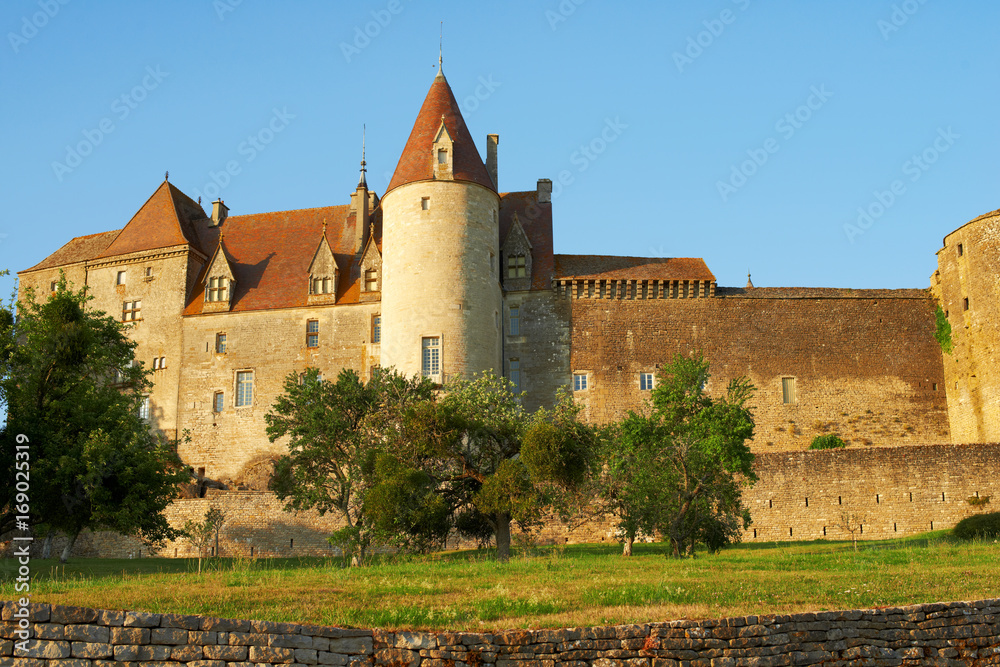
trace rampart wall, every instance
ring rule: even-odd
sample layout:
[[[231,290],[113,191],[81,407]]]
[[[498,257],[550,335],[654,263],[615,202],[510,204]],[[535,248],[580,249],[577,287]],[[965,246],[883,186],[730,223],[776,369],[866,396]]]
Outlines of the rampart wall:
[[[276,664],[401,667],[671,667],[698,665],[717,667],[788,665],[1000,665],[1000,599],[871,609],[741,617],[698,621],[680,620],[623,626],[488,632],[419,632],[349,629],[272,622],[34,604],[22,625],[32,636],[23,643],[16,631],[21,628],[20,609],[12,602],[4,603],[0,636],[0,667],[109,667],[123,664],[136,667],[189,664],[193,667],[219,667]]]
[[[805,449],[816,435],[835,432],[852,444],[873,445],[950,442],[941,349],[935,339],[934,303],[926,290],[867,290],[780,288],[746,289],[720,288],[713,299],[571,299],[571,365],[573,372],[589,374],[588,389],[574,392],[589,419],[603,424],[647,401],[651,392],[640,390],[640,372],[654,372],[678,353],[687,355],[701,350],[710,364],[709,393],[721,396],[731,378],[746,374],[757,388],[753,402],[757,426],[752,448],[757,452]],[[782,388],[784,379],[791,380],[793,395],[788,401]]]

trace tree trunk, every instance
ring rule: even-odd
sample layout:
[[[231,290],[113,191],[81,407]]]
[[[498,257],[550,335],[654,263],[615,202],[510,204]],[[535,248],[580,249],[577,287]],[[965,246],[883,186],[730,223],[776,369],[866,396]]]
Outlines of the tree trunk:
[[[54,534],[50,528],[46,535],[43,543],[42,552],[42,559],[50,559],[51,557]]]
[[[71,554],[72,549],[79,534],[80,530],[75,530],[74,532],[68,535],[68,541],[62,552],[60,559],[60,563],[66,564]]]
[[[496,533],[497,555],[498,560],[502,562],[508,561],[510,556],[510,546],[511,540],[510,525],[511,519],[509,515],[505,514],[500,514],[496,516]]]
[[[634,535],[626,535],[626,537],[623,546],[623,553],[622,555],[627,557],[632,556],[633,551]]]

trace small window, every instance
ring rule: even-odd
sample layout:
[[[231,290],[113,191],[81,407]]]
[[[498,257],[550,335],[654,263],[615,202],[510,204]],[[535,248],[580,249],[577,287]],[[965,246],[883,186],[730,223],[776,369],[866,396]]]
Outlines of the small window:
[[[125,321],[135,321],[141,319],[140,311],[141,311],[141,300],[136,300],[134,301],[128,301],[124,302],[122,320]]]
[[[239,371],[236,375],[236,407],[242,407],[252,405],[253,391],[253,371]]]
[[[209,279],[208,289],[206,291],[206,301],[212,302],[229,300],[228,291],[228,279],[224,277],[214,277]]]
[[[787,378],[782,378],[783,404],[792,404],[796,403],[796,387],[795,378],[785,377]]]
[[[152,363],[153,370],[158,370],[166,368],[165,361],[165,357],[159,357],[153,359],[153,365]]]
[[[446,149],[439,149],[437,152],[437,156],[438,164],[443,164],[441,165],[447,164],[448,154]]]
[[[588,377],[586,373],[575,373],[573,377],[573,385],[574,391],[582,391],[588,389]]]
[[[508,257],[508,278],[521,278],[526,277],[526,272],[525,255],[516,255]]]
[[[139,408],[139,415],[140,419],[148,422],[150,418],[150,396],[143,396]]]
[[[154,276],[154,272],[153,267],[146,267],[145,270],[145,278],[148,279],[152,279]]]
[[[959,257],[964,255],[964,251],[963,244],[959,243],[957,247],[957,251]]]
[[[429,210],[430,204],[430,198],[428,197],[423,197],[421,200],[421,209],[424,210]]]
[[[441,373],[441,358],[440,337],[424,337],[422,340],[422,377],[439,377]]]
[[[519,363],[519,358],[513,358],[509,360],[509,379],[513,386],[513,391],[517,392],[521,392],[521,379]]]
[[[378,274],[377,270],[371,269],[365,270],[365,292],[373,292],[378,290]]]
[[[217,333],[216,336],[215,348],[217,354],[225,354],[227,351],[227,333]]]
[[[333,294],[333,279],[329,277],[313,277],[310,282],[310,294]]]
[[[126,271],[122,270],[117,272],[116,281],[116,285],[126,285]]]
[[[307,347],[314,348],[318,347],[319,339],[318,332],[319,334],[319,324],[318,320],[309,320],[307,323]]]
[[[154,357],[152,366],[153,370],[157,370],[159,367],[159,358],[155,358]]]
[[[372,320],[372,335],[371,339],[373,344],[380,344],[381,340],[381,315],[375,315]]]
[[[519,335],[519,307],[509,307],[509,335],[514,336]]]
[[[159,360],[159,368],[161,369],[165,369],[166,367],[166,361],[165,357],[160,357]]]
[[[58,287],[58,281],[52,281],[50,284],[50,291],[52,292],[56,292]]]
[[[640,374],[640,379],[639,379],[641,391],[649,391],[653,389],[654,383],[654,374],[650,372],[644,372]]]
[[[966,297],[963,300],[963,308],[965,311],[969,310],[969,299],[970,298]]]
[[[494,275],[496,271],[496,259],[494,253],[490,252],[489,256],[490,276]]]
[[[213,397],[213,411],[216,413],[220,413],[224,411],[225,403],[225,396],[224,392],[216,392]]]

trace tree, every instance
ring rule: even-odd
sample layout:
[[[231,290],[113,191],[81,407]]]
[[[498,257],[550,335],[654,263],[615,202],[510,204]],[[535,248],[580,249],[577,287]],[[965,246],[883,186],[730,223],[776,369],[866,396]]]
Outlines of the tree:
[[[135,342],[128,339],[123,324],[101,312],[88,309],[86,291],[72,292],[63,277],[48,300],[39,302],[30,288],[18,306],[17,319],[12,318],[13,307],[5,311],[0,329],[0,398],[7,409],[7,421],[0,436],[3,442],[0,469],[13,469],[14,440],[30,442],[30,525],[45,525],[70,537],[60,559],[65,563],[80,531],[106,529],[157,544],[179,535],[161,514],[176,492],[178,484],[190,478],[175,455],[176,447],[151,432],[148,423],[140,417],[140,406],[151,386],[148,371],[134,361]],[[13,528],[17,517],[14,488],[5,486],[0,502],[0,533]]]
[[[553,506],[567,508],[565,493],[581,485],[587,476],[594,449],[594,430],[578,421],[578,411],[568,394],[564,394],[554,410],[527,415],[508,379],[487,372],[469,379],[457,378],[447,385],[445,393],[438,401],[421,403],[408,412],[403,441],[400,445],[401,462],[410,469],[422,471],[428,478],[428,487],[446,502],[456,527],[469,536],[482,537],[485,525],[496,541],[498,559],[509,559],[512,522],[527,530],[539,524],[544,510]]]
[[[754,457],[746,443],[753,435],[754,422],[747,404],[754,388],[745,377],[732,379],[724,396],[715,400],[704,391],[709,378],[709,365],[700,354],[690,358],[678,355],[659,372],[647,414],[631,411],[614,429],[613,445],[604,448],[604,466],[601,488],[605,506],[618,517],[627,555],[638,531],[663,534],[672,545],[674,557],[702,542],[713,552],[730,542],[739,540],[741,528],[746,528],[750,521],[748,510],[742,505],[742,488],[757,480],[752,468]]]
[[[335,382],[321,380],[317,369],[310,368],[301,377],[293,372],[285,380],[284,391],[265,418],[270,442],[287,436],[289,453],[278,460],[270,486],[279,498],[286,501],[286,510],[316,509],[321,515],[331,511],[344,520],[346,527],[335,536],[342,541],[346,538],[352,551],[352,562],[359,564],[379,532],[366,516],[365,495],[388,462],[379,463],[379,456],[386,456],[386,442],[399,428],[399,416],[412,402],[433,399],[433,385],[426,380],[407,379],[390,370],[378,370],[365,385],[353,370],[343,369]]]
[[[183,532],[190,544],[196,548],[198,555],[198,572],[200,575],[202,568],[202,560],[209,545],[214,537],[215,541],[215,556],[219,555],[218,541],[221,528],[225,520],[225,515],[223,511],[215,507],[208,509],[203,522],[196,522],[190,519],[185,522]]]

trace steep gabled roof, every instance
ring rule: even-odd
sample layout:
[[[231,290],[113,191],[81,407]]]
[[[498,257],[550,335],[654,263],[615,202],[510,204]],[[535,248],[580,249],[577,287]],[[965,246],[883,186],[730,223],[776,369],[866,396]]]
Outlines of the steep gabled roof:
[[[586,255],[555,255],[557,279],[616,280],[682,280],[715,281],[715,277],[701,258],[656,258]]]
[[[538,203],[536,190],[528,191],[500,193],[499,238],[501,243],[506,239],[510,231],[515,213],[531,247],[532,266],[531,277],[531,290],[549,289],[554,272],[552,218],[552,203]]]
[[[434,178],[434,172],[432,148],[440,129],[443,117],[445,126],[453,142],[453,180],[473,182],[496,191],[463,118],[453,93],[443,74],[439,71],[433,82],[421,108],[386,192],[405,184]]]
[[[120,232],[114,240],[98,257],[108,257],[180,245],[190,245],[208,255],[214,247],[207,250],[201,244],[196,231],[196,221],[207,218],[203,209],[186,195],[165,180]]]
[[[119,234],[121,229],[74,238],[36,265],[19,272],[19,274],[73,264],[93,259],[105,251],[110,244]]]

